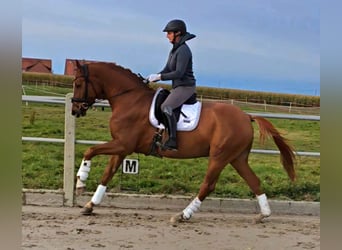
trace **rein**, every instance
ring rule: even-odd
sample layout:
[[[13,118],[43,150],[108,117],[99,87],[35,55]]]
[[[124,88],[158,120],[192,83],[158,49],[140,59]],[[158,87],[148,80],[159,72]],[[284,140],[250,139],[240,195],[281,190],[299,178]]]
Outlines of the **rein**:
[[[131,88],[133,89],[128,89],[123,91],[120,93],[114,95],[108,98],[108,99],[112,99],[118,97],[127,93],[134,90],[136,88]]]

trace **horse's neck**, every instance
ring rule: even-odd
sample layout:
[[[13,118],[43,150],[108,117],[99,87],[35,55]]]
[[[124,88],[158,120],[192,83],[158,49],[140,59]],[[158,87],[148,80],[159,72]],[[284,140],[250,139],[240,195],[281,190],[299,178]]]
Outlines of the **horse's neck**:
[[[112,71],[109,74],[107,70],[107,72],[103,72],[103,74],[101,74],[100,81],[103,85],[103,92],[105,93],[108,100],[112,97],[117,95],[121,95],[122,93],[130,90],[135,88],[138,85],[132,81],[131,82],[129,78],[125,79],[121,74],[120,76],[120,72]]]
[[[153,91],[142,91],[138,89],[133,89],[133,90],[119,96],[114,97],[109,99],[109,103],[111,108],[112,113],[112,117],[120,117],[121,121],[128,119],[130,122],[135,121],[141,121],[148,117],[151,103],[153,98]]]
[[[144,99],[151,99],[152,102],[153,94],[153,90],[148,88],[141,83],[129,78],[125,79],[121,76],[117,76],[113,75],[114,76],[109,78],[108,82],[105,82],[104,87],[104,92],[108,100],[111,105],[118,105],[118,103],[126,103],[128,104],[136,100],[140,100],[143,102]],[[111,79],[118,79],[116,80],[109,80]]]
[[[130,107],[130,102],[136,103],[136,100],[141,100],[139,101],[143,106],[147,102],[152,101],[154,91],[145,86],[132,72],[128,72],[124,69],[118,68],[113,68],[109,69],[105,67],[97,67],[98,71],[99,81],[102,86],[103,92],[108,100],[113,109],[113,105],[123,105],[123,102]]]

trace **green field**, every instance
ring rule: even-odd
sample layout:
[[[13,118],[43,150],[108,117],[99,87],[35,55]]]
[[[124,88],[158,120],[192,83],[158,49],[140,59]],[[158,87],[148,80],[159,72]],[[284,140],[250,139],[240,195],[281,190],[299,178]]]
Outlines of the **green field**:
[[[185,160],[161,159],[133,154],[130,158],[140,158],[140,175],[125,175],[119,172],[109,184],[109,192],[130,192],[146,194],[173,194],[192,195],[196,194],[203,179],[207,166],[207,158],[202,158]],[[259,177],[266,192],[270,198],[286,200],[297,200],[320,201],[320,158],[314,157],[298,157],[298,162],[296,167],[298,179],[292,184],[281,166],[279,156],[275,155],[269,155],[251,154],[250,159],[251,166]],[[63,185],[63,157],[64,151],[63,144],[49,143],[23,142],[22,173],[23,184],[24,188],[62,189]],[[58,105],[27,103],[22,104],[22,136],[64,138],[64,105]],[[315,121],[306,121],[270,119],[273,123],[295,147],[297,151],[305,151],[320,152],[320,123]],[[87,116],[76,120],[76,138],[82,140],[109,140],[108,122],[110,115],[109,107],[104,109],[89,110]],[[231,167],[227,166],[222,173],[212,196],[230,198],[254,198],[252,194],[244,182]],[[91,171],[87,183],[87,190],[95,191],[107,162],[108,156],[98,156],[93,159]],[[75,171],[77,171],[84,151],[90,145],[82,145],[76,144],[76,156]],[[252,148],[277,149],[271,139],[263,146],[258,144],[258,133],[256,128],[255,135],[255,142]],[[71,90],[65,89],[66,94]]]

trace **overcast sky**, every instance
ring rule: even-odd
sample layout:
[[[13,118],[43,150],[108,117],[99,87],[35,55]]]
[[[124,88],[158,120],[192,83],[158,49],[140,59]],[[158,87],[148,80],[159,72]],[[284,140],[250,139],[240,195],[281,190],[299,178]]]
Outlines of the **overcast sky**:
[[[175,18],[183,19],[187,23],[188,31],[196,35],[195,39],[188,41],[193,54],[194,70],[198,85],[215,87],[315,95],[320,95],[320,23],[319,0],[219,0],[213,1],[185,0],[181,1],[149,0],[136,1],[132,0],[58,0],[22,0],[22,56],[28,57],[52,59],[53,73],[64,74],[65,58],[95,60],[115,62],[135,72],[146,76],[151,73],[158,73],[164,66],[171,46],[162,30],[168,21]]]

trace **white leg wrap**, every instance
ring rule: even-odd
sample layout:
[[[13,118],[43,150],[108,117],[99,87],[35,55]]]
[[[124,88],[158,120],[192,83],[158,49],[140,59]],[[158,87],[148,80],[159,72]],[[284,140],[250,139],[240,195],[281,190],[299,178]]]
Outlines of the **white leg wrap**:
[[[267,217],[271,215],[271,210],[269,206],[269,204],[267,200],[267,198],[265,194],[261,194],[263,195],[256,196],[258,201],[259,206],[261,211],[261,214]]]
[[[81,163],[80,167],[77,173],[77,177],[79,177],[79,178],[82,182],[87,180],[89,174],[91,163],[91,161],[89,160],[85,160],[83,159]]]
[[[102,200],[105,194],[106,188],[106,186],[104,186],[100,184],[101,185],[98,185],[97,189],[93,196],[91,200],[92,203],[96,205],[100,204],[100,203]]]
[[[199,210],[201,203],[201,202],[198,198],[197,196],[183,211],[183,218],[188,220],[189,219],[190,219],[193,213]]]

